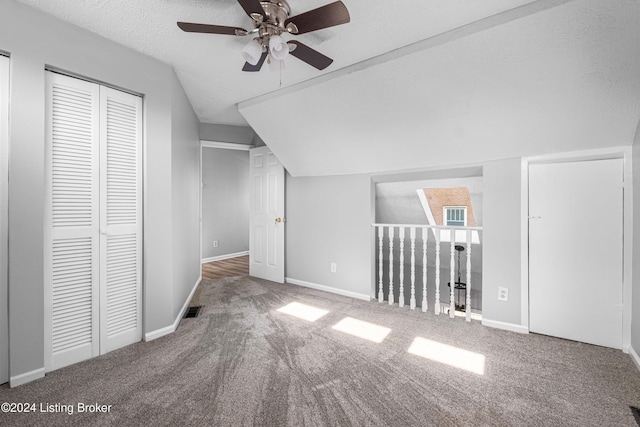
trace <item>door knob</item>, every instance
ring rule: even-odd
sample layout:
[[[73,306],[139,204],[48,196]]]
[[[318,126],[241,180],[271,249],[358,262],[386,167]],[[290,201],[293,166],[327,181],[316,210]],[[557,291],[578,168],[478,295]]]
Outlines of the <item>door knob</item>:
[[[279,217],[275,219],[276,224],[277,223],[286,222],[286,219],[285,218],[281,218]]]

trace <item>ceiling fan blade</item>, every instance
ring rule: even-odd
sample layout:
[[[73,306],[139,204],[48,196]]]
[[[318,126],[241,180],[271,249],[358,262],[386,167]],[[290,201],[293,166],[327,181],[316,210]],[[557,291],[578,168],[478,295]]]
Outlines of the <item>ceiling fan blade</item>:
[[[285,27],[289,26],[293,30],[289,31],[296,34],[302,34],[337,25],[344,24],[350,22],[350,15],[345,5],[339,0],[316,9],[288,18],[285,22]],[[288,25],[293,24],[295,29]]]
[[[261,5],[259,0],[238,0],[238,2],[242,7],[248,16],[252,17],[252,14],[256,14],[260,15],[264,18],[266,18],[264,10]]]
[[[205,33],[217,34],[230,35],[247,35],[247,30],[238,27],[234,27],[214,25],[193,23],[181,22],[177,22],[178,27],[186,32]]]
[[[261,56],[261,57],[256,65],[251,65],[250,63],[246,62],[242,69],[242,71],[251,72],[255,72],[260,71],[261,68],[267,57],[268,53],[269,52],[263,52]]]
[[[329,66],[333,61],[332,59],[309,47],[297,41],[289,41],[288,44],[293,46],[289,54],[316,68],[319,70],[323,70]]]

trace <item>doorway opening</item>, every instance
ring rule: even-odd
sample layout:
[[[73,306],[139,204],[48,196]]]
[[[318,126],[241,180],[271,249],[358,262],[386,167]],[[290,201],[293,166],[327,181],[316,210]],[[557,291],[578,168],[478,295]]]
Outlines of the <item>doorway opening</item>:
[[[468,304],[474,319],[480,319],[482,308],[482,176],[456,177],[375,183],[375,222],[378,226],[375,241],[375,295],[399,304],[419,307],[425,311],[435,311],[464,316]]]
[[[201,156],[201,261],[203,265],[208,263],[247,255],[249,250],[249,153],[250,145],[217,143],[208,141],[202,141]]]

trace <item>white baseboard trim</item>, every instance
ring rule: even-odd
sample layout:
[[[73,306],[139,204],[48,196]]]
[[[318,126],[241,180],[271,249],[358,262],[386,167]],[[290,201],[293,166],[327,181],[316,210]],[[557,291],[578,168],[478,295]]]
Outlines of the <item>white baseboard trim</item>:
[[[528,327],[520,325],[505,322],[497,321],[486,319],[482,319],[482,325],[485,326],[505,330],[514,332],[519,333],[526,334],[530,333]]]
[[[10,377],[10,386],[11,388],[19,386],[41,378],[45,377],[45,368],[43,367],[25,373]]]
[[[242,251],[244,252],[240,252],[229,254],[228,254],[212,257],[202,259],[201,262],[202,264],[210,262],[217,261],[234,258],[247,255],[249,254],[249,251]]]
[[[183,305],[178,315],[174,321],[172,325],[159,329],[144,334],[144,341],[150,341],[172,333],[176,330],[180,322],[184,316],[188,308],[190,302],[193,297],[198,286],[202,280],[202,276],[200,276],[193,287],[189,295]]]
[[[168,335],[174,332],[176,328],[172,327],[174,326],[172,325],[166,327],[149,332],[144,334],[144,341],[148,342],[154,340],[163,336]]]
[[[629,354],[634,362],[639,371],[640,369],[640,357],[636,351],[630,345],[629,350]]]
[[[284,282],[288,283],[313,289],[327,292],[349,297],[362,300],[369,301],[372,299],[368,294],[363,294],[344,290],[337,288],[327,286],[291,278],[287,277]]]

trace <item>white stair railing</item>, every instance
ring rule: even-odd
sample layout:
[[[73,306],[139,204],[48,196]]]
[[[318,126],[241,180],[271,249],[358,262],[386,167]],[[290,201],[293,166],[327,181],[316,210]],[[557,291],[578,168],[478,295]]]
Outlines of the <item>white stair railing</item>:
[[[434,314],[439,315],[441,310],[440,299],[440,229],[435,229],[436,250],[435,255],[435,293]],[[428,268],[424,265],[425,270]]]
[[[413,311],[416,307],[415,288],[415,247],[416,231],[415,227],[410,229],[411,253],[411,290],[410,303],[410,307]]]
[[[426,312],[428,308],[427,289],[427,268],[423,267],[427,265],[427,246],[428,230],[425,226],[421,228],[422,232],[423,251],[422,266],[423,264],[422,273],[423,292],[422,295],[422,311]]]
[[[449,280],[450,288],[450,304],[449,313],[451,318],[455,318],[455,290],[456,286],[455,273],[455,232],[450,234],[451,239],[450,250],[450,282]]]
[[[383,247],[384,231],[384,227],[378,225],[379,247],[379,255],[378,253],[379,261],[379,284],[378,299],[381,304],[384,300],[383,283]]]
[[[466,275],[464,308],[466,321],[471,321],[471,302],[472,280],[471,272],[472,262],[472,245],[480,243],[479,237],[482,227],[454,227],[423,225],[393,224],[373,224],[378,234],[378,276],[377,280],[378,290],[377,299],[381,303],[387,300],[390,305],[395,305],[394,288],[394,250],[399,252],[399,272],[397,285],[399,293],[398,306],[403,307],[405,303],[404,289],[405,285],[405,229],[409,227],[410,269],[410,309],[415,310],[417,306],[416,295],[416,283],[417,279],[416,270],[416,244],[421,240],[422,244],[421,271],[422,291],[421,308],[423,312],[428,312],[428,256],[429,240],[433,241],[435,254],[433,275],[435,291],[433,308],[435,315],[439,315],[443,310],[449,312],[449,317],[454,318],[456,311],[456,303],[455,299],[457,276],[461,274],[456,268],[456,242],[466,244]],[[443,307],[440,300],[441,258],[441,246],[442,242],[450,244],[449,304]],[[388,286],[385,290],[384,264],[388,264],[387,281]],[[385,233],[388,237],[387,244],[387,259],[384,259],[385,251]],[[398,247],[394,249],[394,242],[398,238]],[[419,237],[417,231],[418,227],[421,231]],[[430,233],[434,238],[429,238]],[[394,231],[398,228],[398,234]]]
[[[467,239],[466,240],[467,251],[466,252],[466,278],[467,288],[465,306],[466,321],[471,321],[471,294],[470,290],[471,280],[471,261],[472,239],[472,233],[468,231],[466,234]]]
[[[399,307],[403,307],[405,302],[404,293],[404,249],[405,227],[399,227],[400,248],[400,256],[399,263],[400,261],[399,270]]]
[[[390,305],[394,305],[394,299],[393,276],[393,250],[394,232],[395,226],[388,226],[389,234],[389,287],[388,300]]]

